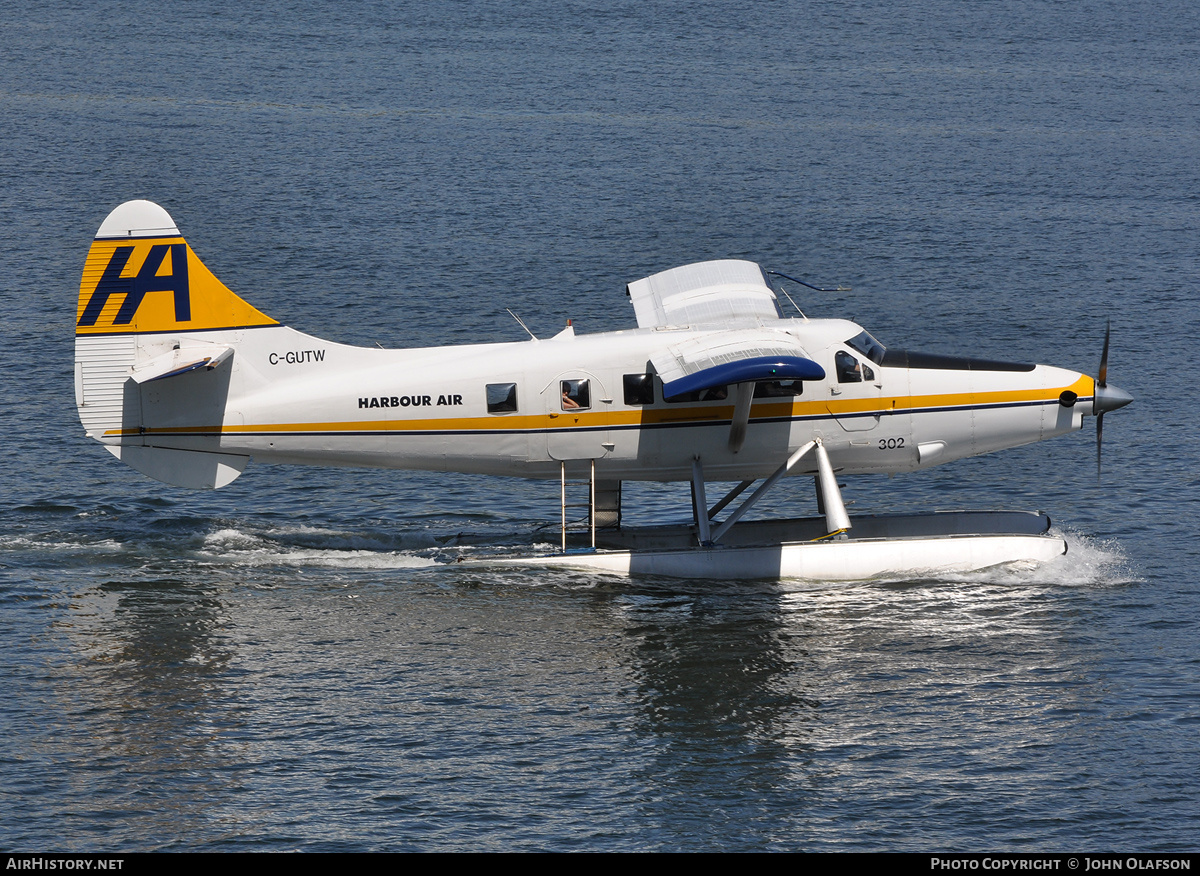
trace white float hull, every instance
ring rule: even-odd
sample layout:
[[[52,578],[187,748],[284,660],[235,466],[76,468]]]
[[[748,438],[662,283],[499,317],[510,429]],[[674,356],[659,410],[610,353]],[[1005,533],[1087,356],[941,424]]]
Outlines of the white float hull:
[[[503,559],[502,563],[567,568],[628,575],[650,575],[694,579],[748,580],[789,578],[822,581],[854,581],[885,577],[913,577],[970,572],[1013,563],[1046,563],[1067,552],[1065,539],[1047,533],[1050,521],[1045,515],[1017,512],[948,512],[937,514],[858,518],[853,525],[863,533],[889,536],[755,544],[744,542],[775,533],[784,527],[802,531],[813,528],[819,521],[780,521],[748,526],[734,543],[704,547],[668,546],[689,528],[661,529],[628,534],[622,539],[643,547],[567,551],[550,555]]]
[[[890,576],[919,577],[935,574],[973,571],[1018,562],[1047,562],[1066,552],[1064,539],[1046,536],[958,536],[938,539],[884,540],[873,542],[826,542],[753,547],[716,547],[673,551],[638,552],[597,550],[505,561],[521,564],[574,568],[617,574],[653,575],[694,579],[775,579],[786,578],[829,581],[853,581]]]

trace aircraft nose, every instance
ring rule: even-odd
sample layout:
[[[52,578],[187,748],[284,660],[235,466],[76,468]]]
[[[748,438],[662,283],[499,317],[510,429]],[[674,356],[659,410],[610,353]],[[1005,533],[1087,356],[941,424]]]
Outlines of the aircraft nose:
[[[1134,400],[1132,395],[1116,386],[1097,383],[1095,387],[1094,395],[1093,414],[1097,415],[1123,407]]]

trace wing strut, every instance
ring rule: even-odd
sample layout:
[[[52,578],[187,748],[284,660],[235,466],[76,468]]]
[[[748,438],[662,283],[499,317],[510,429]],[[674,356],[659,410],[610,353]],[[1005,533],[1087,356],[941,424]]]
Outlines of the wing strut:
[[[748,422],[755,389],[755,382],[744,382],[736,384],[736,403],[728,440],[728,446],[731,452],[738,453],[745,441]]]

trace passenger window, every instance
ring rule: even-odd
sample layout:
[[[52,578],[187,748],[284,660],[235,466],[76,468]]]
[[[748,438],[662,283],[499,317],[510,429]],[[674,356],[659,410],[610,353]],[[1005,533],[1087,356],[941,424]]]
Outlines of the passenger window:
[[[716,401],[727,400],[729,393],[728,386],[719,386],[706,389],[693,391],[669,397],[664,396],[664,400],[669,403],[676,403],[702,401]]]
[[[518,408],[517,401],[517,387],[515,383],[486,384],[487,409],[491,413],[515,412]]]
[[[754,398],[789,398],[802,394],[803,384],[801,380],[785,380],[781,381],[762,381],[755,383]]]
[[[623,376],[624,390],[624,403],[629,406],[642,405],[650,405],[654,403],[654,382],[651,374],[628,374]]]
[[[852,355],[844,351],[838,351],[835,355],[835,363],[839,383],[862,382],[863,376],[859,361]]]
[[[589,380],[585,379],[561,380],[561,406],[563,411],[580,410],[585,410],[590,408]]]

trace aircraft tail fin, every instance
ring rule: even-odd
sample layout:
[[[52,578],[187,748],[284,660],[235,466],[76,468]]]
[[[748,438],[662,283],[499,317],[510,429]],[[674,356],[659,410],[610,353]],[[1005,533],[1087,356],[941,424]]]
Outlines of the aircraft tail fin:
[[[75,378],[76,401],[85,431],[134,468],[167,483],[194,488],[215,488],[234,480],[249,458],[220,452],[220,431],[229,384],[229,370],[239,332],[248,328],[279,325],[226,288],[203,264],[188,245],[166,210],[150,201],[135,200],[116,207],[101,224],[86,259],[77,302]],[[208,430],[179,447],[178,430],[152,427],[203,415]],[[166,387],[164,381],[172,382],[171,393],[151,391]],[[157,399],[169,395],[169,409]],[[158,436],[172,434],[171,443]]]
[[[167,211],[150,201],[129,201],[114,209],[101,225],[86,260],[79,295],[76,326],[76,336],[131,334],[180,331],[206,331],[278,324],[230,291],[207,269],[184,240]]]

